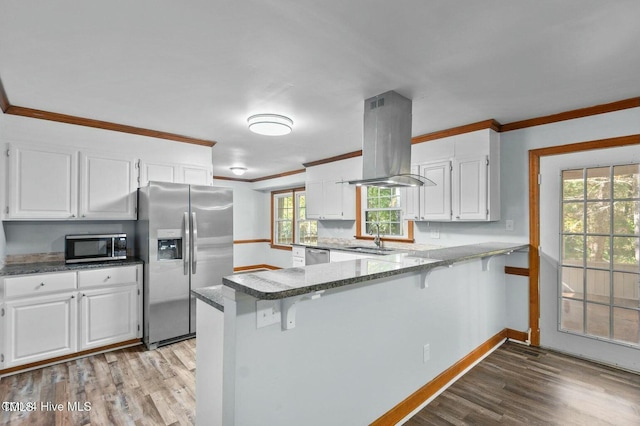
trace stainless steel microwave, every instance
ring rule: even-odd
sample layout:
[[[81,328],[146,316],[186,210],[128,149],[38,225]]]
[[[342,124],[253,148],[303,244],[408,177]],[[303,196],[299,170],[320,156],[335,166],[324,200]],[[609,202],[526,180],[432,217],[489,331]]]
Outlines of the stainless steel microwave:
[[[84,234],[80,235],[66,235],[65,240],[65,263],[78,263],[104,261],[122,259],[126,259],[127,255],[127,234]]]

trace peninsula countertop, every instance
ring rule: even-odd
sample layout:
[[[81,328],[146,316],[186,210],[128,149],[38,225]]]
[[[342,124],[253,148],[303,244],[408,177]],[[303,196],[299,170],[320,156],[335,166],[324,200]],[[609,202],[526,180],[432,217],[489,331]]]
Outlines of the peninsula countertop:
[[[263,300],[276,300],[344,286],[357,283],[411,272],[424,271],[437,267],[447,266],[464,261],[489,257],[528,249],[529,244],[497,242],[484,243],[420,251],[406,251],[402,253],[385,255],[375,255],[369,258],[260,272],[240,274],[224,277],[223,284],[238,291]]]

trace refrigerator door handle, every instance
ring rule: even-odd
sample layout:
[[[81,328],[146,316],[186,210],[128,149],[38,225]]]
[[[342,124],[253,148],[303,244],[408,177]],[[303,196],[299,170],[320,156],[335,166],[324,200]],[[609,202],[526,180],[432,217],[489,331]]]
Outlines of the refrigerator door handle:
[[[192,246],[193,248],[191,256],[192,256],[192,274],[196,274],[197,270],[197,244],[198,234],[197,219],[196,212],[192,212]]]
[[[184,212],[183,221],[184,228],[183,251],[183,255],[184,275],[189,275],[189,267],[190,255],[189,257],[190,249],[190,231],[189,216],[188,212]]]

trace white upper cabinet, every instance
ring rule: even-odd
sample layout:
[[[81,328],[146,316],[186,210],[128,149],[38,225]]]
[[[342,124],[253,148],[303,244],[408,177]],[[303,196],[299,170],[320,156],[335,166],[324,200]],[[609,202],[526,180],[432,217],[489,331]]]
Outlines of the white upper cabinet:
[[[437,185],[405,189],[403,198],[406,220],[439,221],[495,221],[500,219],[500,143],[499,134],[492,130],[487,129],[414,145],[412,154],[414,162],[420,162],[412,165],[412,173],[419,174],[433,181]]]
[[[212,169],[208,167],[196,165],[186,165],[162,163],[154,163],[141,161],[141,173],[140,186],[146,186],[149,181],[153,181],[164,182],[211,186],[212,184]]]
[[[306,168],[306,214],[308,219],[327,220],[355,220],[356,216],[355,199],[355,185],[348,185],[347,181],[360,178],[362,169],[362,157],[358,157]]]
[[[8,193],[5,214],[8,219],[71,219],[77,217],[78,154],[76,150],[43,146],[10,146],[7,151],[8,159]]]
[[[80,152],[72,148],[43,145],[9,146],[8,153],[8,193],[5,219],[28,220],[71,220],[75,219],[88,220],[92,219],[109,220],[136,219],[135,192],[137,184],[136,160],[88,152]]]
[[[108,157],[101,154],[81,153],[80,182],[80,200],[79,219],[136,219],[136,197],[137,181],[136,160],[126,158]]]
[[[488,160],[487,156],[474,157],[455,159],[453,168],[454,172],[453,180],[455,189],[453,201],[454,219],[463,221],[470,220],[486,220],[488,216],[487,201],[487,182]]]
[[[152,181],[183,183],[212,186],[212,167],[200,165],[139,161],[131,155],[107,153],[72,147],[43,144],[20,144],[7,146],[7,186],[6,203],[2,209],[2,220],[133,220],[137,219],[136,192],[138,185],[143,186]]]
[[[184,165],[179,167],[179,173],[181,178],[180,183],[190,184],[195,185],[199,185],[212,186],[212,172],[210,168],[199,166],[188,166]]]
[[[426,220],[437,221],[444,220],[451,220],[451,161],[440,161],[442,162],[427,163],[420,166],[420,174],[424,177],[434,182],[436,186],[422,186],[420,201],[420,220]]]
[[[145,162],[141,162],[141,177],[140,186],[142,187],[147,185],[149,181],[164,182],[174,183],[177,182],[177,173],[176,166],[169,164],[157,164]]]

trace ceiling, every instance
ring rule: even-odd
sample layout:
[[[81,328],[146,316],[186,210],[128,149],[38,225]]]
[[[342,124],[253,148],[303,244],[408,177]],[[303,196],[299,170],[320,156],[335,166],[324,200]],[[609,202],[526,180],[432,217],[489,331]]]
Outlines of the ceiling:
[[[0,77],[12,105],[89,118],[216,141],[213,151],[214,175],[232,176],[229,167],[239,165],[249,169],[244,178],[256,178],[303,168],[301,164],[361,149],[363,100],[391,89],[413,100],[413,136],[493,118],[502,124],[640,96],[640,1],[583,0],[457,0],[358,0],[338,1],[286,0],[194,0],[187,2],[161,0],[31,1],[0,0]],[[273,138],[248,132],[246,118],[259,112],[288,115],[295,122],[292,134]]]

